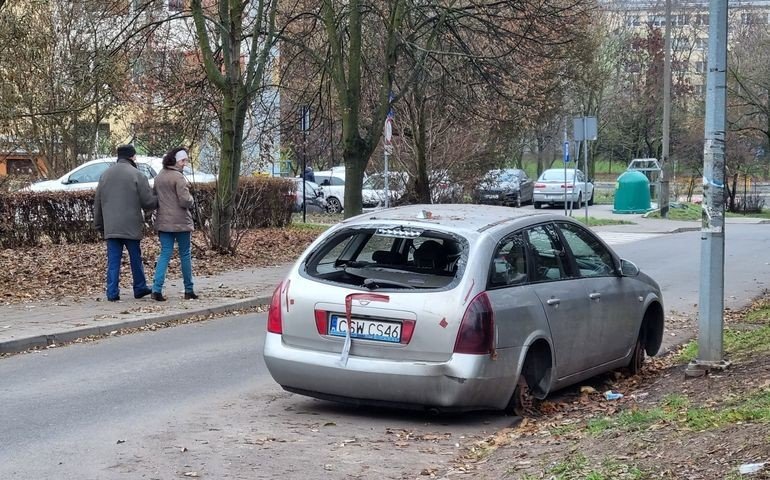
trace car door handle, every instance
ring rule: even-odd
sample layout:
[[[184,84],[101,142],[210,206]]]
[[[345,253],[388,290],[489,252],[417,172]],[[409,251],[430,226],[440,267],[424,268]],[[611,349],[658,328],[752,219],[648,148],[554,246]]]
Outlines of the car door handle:
[[[593,300],[596,300],[601,298],[601,294],[597,292],[589,294],[589,298]]]
[[[560,303],[560,299],[556,298],[550,298],[552,299],[548,299],[546,303],[549,305],[557,305]]]

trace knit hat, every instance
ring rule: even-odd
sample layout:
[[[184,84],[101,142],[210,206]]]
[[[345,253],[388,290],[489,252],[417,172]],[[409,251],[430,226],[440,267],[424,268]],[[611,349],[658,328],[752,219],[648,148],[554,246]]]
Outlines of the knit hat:
[[[126,145],[122,145],[117,148],[117,157],[122,158],[129,159],[136,155],[136,151],[133,145],[127,144]]]

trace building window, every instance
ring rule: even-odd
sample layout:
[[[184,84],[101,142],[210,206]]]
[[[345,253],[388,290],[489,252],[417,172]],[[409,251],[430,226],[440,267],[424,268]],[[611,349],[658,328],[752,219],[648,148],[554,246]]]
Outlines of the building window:
[[[177,12],[182,11],[185,7],[185,0],[168,0],[168,10],[171,12]]]
[[[701,26],[708,26],[709,24],[709,14],[707,13],[702,13],[704,14],[699,14],[695,15],[694,21],[694,25]]]
[[[703,61],[696,61],[695,64],[695,69],[697,73],[705,73],[707,69],[707,62]]]
[[[679,15],[673,15],[672,18],[672,26],[682,26],[689,25],[690,19],[689,20],[689,15],[681,14],[677,14]]]
[[[695,41],[695,47],[696,49],[706,51],[708,46],[708,38],[696,38]]]
[[[6,161],[7,175],[32,175],[35,173],[33,164],[31,159],[8,159]]]
[[[744,25],[759,25],[767,23],[767,18],[766,14],[761,14],[749,12],[742,12],[741,15],[741,23]]]
[[[641,25],[641,21],[639,15],[633,15],[626,17],[625,23],[627,27],[637,27]]]

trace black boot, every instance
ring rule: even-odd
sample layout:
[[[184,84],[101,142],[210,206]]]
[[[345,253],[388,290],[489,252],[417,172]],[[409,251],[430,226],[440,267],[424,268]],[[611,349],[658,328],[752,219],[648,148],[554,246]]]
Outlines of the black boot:
[[[153,300],[160,301],[164,301],[168,300],[163,296],[162,293],[157,292],[153,292],[151,293],[151,297]]]
[[[185,292],[184,297],[187,300],[191,299],[195,300],[199,298],[194,292]]]

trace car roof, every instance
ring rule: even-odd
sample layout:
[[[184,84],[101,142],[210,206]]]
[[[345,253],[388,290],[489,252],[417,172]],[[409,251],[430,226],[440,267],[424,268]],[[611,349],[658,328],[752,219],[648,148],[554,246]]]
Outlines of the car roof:
[[[344,220],[342,224],[349,226],[365,225],[375,223],[391,223],[396,222],[414,226],[425,227],[429,225],[440,226],[448,230],[472,232],[481,232],[494,229],[515,222],[527,223],[531,220],[545,221],[557,218],[562,219],[566,217],[545,212],[537,212],[501,206],[485,206],[481,208],[474,204],[427,204],[425,205],[410,205],[373,211]]]

